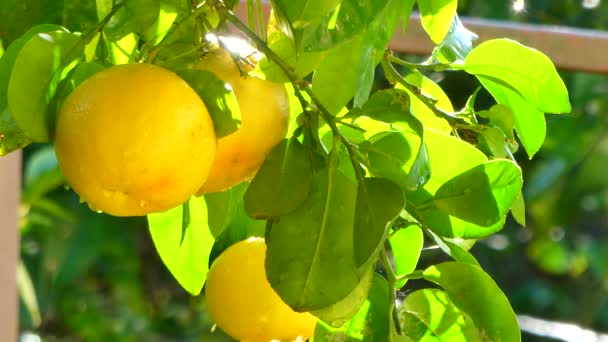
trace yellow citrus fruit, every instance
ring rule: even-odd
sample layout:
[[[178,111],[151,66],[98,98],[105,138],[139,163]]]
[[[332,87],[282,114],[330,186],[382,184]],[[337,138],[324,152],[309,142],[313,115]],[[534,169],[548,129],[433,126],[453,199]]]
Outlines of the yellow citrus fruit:
[[[285,138],[289,120],[289,102],[284,85],[250,76],[244,73],[249,65],[244,62],[239,69],[232,56],[239,56],[254,64],[257,55],[258,59],[260,54],[243,41],[236,38],[223,40],[231,51],[221,48],[216,48],[203,57],[197,68],[211,71],[232,87],[241,112],[241,126],[235,131],[218,139],[216,158],[207,181],[200,190],[199,194],[226,190],[232,186],[252,178],[263,163],[269,152]]]
[[[66,99],[57,118],[55,144],[58,161],[68,183],[92,209],[118,216],[134,216],[167,210],[188,200],[201,187],[209,173],[216,152],[216,138],[212,120],[202,100],[186,82],[170,71],[151,64],[129,64],[114,66],[97,73],[78,86]]]
[[[232,245],[221,254],[213,263],[207,276],[205,291],[209,311],[213,319],[222,330],[238,340],[250,342],[268,342],[272,340],[291,341],[301,338],[305,339],[313,335],[317,319],[309,313],[296,313],[288,305],[284,303],[271,287],[266,277],[265,270],[265,258],[266,246],[263,238],[251,238]]]

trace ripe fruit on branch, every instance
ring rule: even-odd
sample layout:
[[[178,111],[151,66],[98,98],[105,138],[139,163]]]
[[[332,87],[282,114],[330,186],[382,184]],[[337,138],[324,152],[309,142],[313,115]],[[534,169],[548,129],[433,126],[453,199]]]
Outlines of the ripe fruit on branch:
[[[68,183],[92,209],[118,216],[134,216],[167,210],[187,201],[201,186],[209,173],[216,152],[216,138],[212,120],[203,102],[197,94],[187,83],[172,72],[151,64],[129,64],[114,66],[97,73],[82,83],[67,97],[58,116],[56,125],[55,146],[59,163]]]
[[[260,53],[243,41],[237,38],[219,38],[227,49],[217,47],[204,56],[198,64],[197,68],[211,71],[232,87],[241,111],[241,126],[235,131],[218,139],[216,158],[207,181],[200,190],[199,194],[226,190],[232,186],[252,178],[263,163],[265,158],[275,146],[279,144],[285,137],[289,121],[289,102],[284,85],[261,79],[245,74],[260,59]],[[216,38],[212,36],[208,37],[212,40]],[[237,64],[240,58],[242,63]]]
[[[232,245],[221,254],[213,263],[207,275],[205,290],[209,311],[213,319],[221,329],[233,337],[242,341],[253,342],[268,342],[272,340],[292,341],[300,337],[306,339],[314,334],[317,319],[309,313],[297,313],[281,300],[268,283],[265,272],[265,256],[266,248],[265,241],[260,238],[251,238]]]

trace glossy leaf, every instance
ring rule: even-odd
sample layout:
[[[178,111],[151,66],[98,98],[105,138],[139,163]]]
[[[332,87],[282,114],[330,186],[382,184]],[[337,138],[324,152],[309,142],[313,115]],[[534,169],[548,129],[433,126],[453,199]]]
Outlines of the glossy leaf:
[[[569,113],[571,109],[567,90],[563,81],[560,77],[550,59],[542,53],[512,40],[506,39],[496,39],[482,43],[469,54],[465,61],[465,71],[474,75],[499,80],[513,89],[533,107],[542,112],[555,113]]]
[[[390,244],[394,259],[395,267],[395,272],[397,276],[402,276],[412,272],[415,270],[421,253],[424,241],[424,236],[422,230],[417,226],[413,225],[408,227],[397,230],[389,239]],[[396,288],[399,289],[406,285],[407,279],[403,279],[396,283]]]
[[[342,0],[304,0],[300,1],[284,0],[272,0],[273,9],[285,17],[285,18],[293,28],[301,28],[321,19],[331,11],[335,10],[336,6],[339,5]]]
[[[463,61],[473,49],[473,42],[477,40],[478,36],[465,27],[460,20],[458,15],[455,14],[451,25],[449,31],[439,46],[435,50],[432,57],[440,63],[445,63],[447,64],[459,61]]]
[[[31,142],[31,141],[17,124],[14,120],[8,106],[8,86],[13,67],[18,54],[26,43],[35,35],[39,33],[50,32],[61,30],[65,30],[61,27],[56,25],[39,25],[32,28],[10,44],[0,59],[0,153],[0,157],[25,146]]]
[[[489,275],[479,268],[470,264],[455,262],[447,262],[427,268],[423,273],[424,279],[442,286],[453,304],[468,315],[482,335],[492,341],[519,342],[521,338],[516,316],[507,298]]]
[[[442,250],[446,254],[450,256],[454,260],[463,263],[468,263],[481,268],[481,266],[477,260],[467,249],[469,249],[473,246],[464,246],[466,242],[471,241],[471,240],[460,240],[460,244],[454,242],[454,240],[449,239],[440,237],[431,231],[429,233],[437,244]],[[476,240],[472,240],[474,242]]]
[[[312,179],[312,170],[311,151],[295,138],[291,138],[276,146],[268,156],[252,181],[244,196],[244,204],[248,214],[252,217],[260,219],[274,218],[287,214],[297,208],[309,195]]]
[[[109,36],[110,40],[115,41],[119,40],[129,34],[134,32],[142,36],[157,22],[161,8],[161,0],[123,0],[124,4],[116,13],[104,28],[104,32]],[[112,7],[116,2],[112,0],[96,0],[98,17],[101,20],[112,11]]]
[[[520,94],[511,88],[493,79],[482,76],[477,77],[482,84],[495,99],[499,104],[507,106],[514,113],[514,127],[530,159],[540,148],[545,139],[546,133],[546,125],[545,118],[542,112],[534,107],[522,98]]]
[[[364,342],[387,341],[390,333],[389,320],[390,320],[388,307],[390,302],[389,289],[388,282],[378,274],[374,274],[372,285],[367,298],[354,317],[339,328],[333,328],[321,322],[317,323],[313,341],[318,342]]]
[[[47,145],[37,150],[29,158],[24,171],[24,183],[22,197],[22,201],[26,203],[30,203],[38,199],[53,190],[63,185],[65,181],[62,173],[59,169],[57,160],[54,149],[52,145]]]
[[[398,184],[403,187],[407,187],[408,174],[415,161],[418,150],[422,141],[421,137],[411,132],[388,131],[379,133],[370,138],[369,141],[361,145],[361,151],[366,157],[370,172],[375,176],[386,178]]]
[[[447,294],[443,291],[429,288],[416,291],[411,293],[406,297],[398,311],[399,320],[407,335],[415,341],[425,342],[444,341],[457,341],[480,342],[484,341],[484,338],[476,328],[470,317],[453,304]]]
[[[481,226],[491,226],[503,218],[511,207],[514,201],[521,190],[523,182],[521,171],[517,165],[508,160],[493,160],[472,168],[452,178],[443,184],[437,190],[434,197],[434,204],[440,209],[451,215]]]
[[[267,27],[267,43],[270,49],[278,55],[287,65],[291,66],[297,75],[302,78],[310,74],[325,57],[326,51],[312,52],[305,52],[301,47],[297,47],[294,41],[289,35],[282,31],[277,21],[275,12],[271,12]],[[264,55],[257,65],[252,74],[278,83],[290,82],[288,78],[277,64],[265,55]]]
[[[236,215],[239,208],[243,206],[243,196],[249,184],[247,182],[243,182],[232,187],[225,191],[210,193],[204,195],[208,210],[208,223],[211,232],[216,239],[220,236],[226,227],[232,222]]]
[[[424,1],[419,1],[418,4],[420,12],[422,25],[425,30],[435,44],[440,44],[448,32],[452,24],[453,19],[456,13],[457,5],[457,0],[428,0]]]
[[[352,5],[356,1],[344,0],[340,7],[340,15],[348,12],[349,6],[372,6],[374,11],[376,6],[381,6],[369,24],[361,27],[359,33],[328,51],[326,56],[316,69],[313,79],[313,89],[330,112],[337,113],[348,101],[354,97],[354,103],[356,107],[360,106],[367,100],[373,83],[375,67],[380,60],[385,49],[395,30],[403,5],[403,0],[392,0],[384,2],[369,2]],[[340,82],[340,87],[336,87],[336,82]],[[344,68],[344,65],[349,65],[349,68]]]
[[[520,190],[520,192],[516,198],[511,208],[511,214],[517,223],[518,223],[522,226],[526,227],[526,212],[524,199],[523,194]]]
[[[214,242],[208,223],[207,206],[203,197],[198,198],[194,197],[189,201],[190,217],[189,223],[182,240],[183,207],[179,206],[163,213],[148,214],[148,220],[151,236],[157,251],[163,262],[181,286],[192,295],[198,295],[203,287],[208,269],[210,252]]]
[[[498,104],[493,106],[489,110],[479,111],[475,114],[483,118],[488,119],[490,124],[501,129],[506,137],[513,141],[515,140],[513,132],[514,127],[515,123],[515,117],[513,112],[509,106]]]
[[[305,51],[317,51],[330,49],[359,35],[381,14],[383,10],[391,1],[370,1],[342,0],[338,9],[321,20],[313,24],[308,26],[301,31],[296,33],[296,42],[302,46]]]
[[[356,287],[360,280],[354,260],[353,233],[357,185],[338,170],[339,156],[332,152],[329,161],[324,165],[318,165],[314,169],[311,193],[306,200],[294,211],[273,222],[270,230],[267,234],[267,251],[266,268],[268,280],[273,288],[285,302],[297,311],[309,311],[324,308],[339,301],[347,295]],[[326,279],[333,279],[329,284]]]
[[[367,298],[371,287],[374,274],[374,265],[369,265],[366,268],[359,283],[347,296],[336,303],[322,309],[310,312],[325,323],[333,327],[341,327],[357,313]]]
[[[35,34],[23,47],[15,60],[8,87],[8,102],[10,111],[19,127],[24,131],[26,135],[34,141],[41,142],[49,141],[52,137],[52,130],[55,118],[54,108],[49,107],[57,85],[75,65],[78,60],[83,56],[84,48],[78,35],[62,31]]]
[[[358,267],[365,265],[368,261],[376,255],[382,247],[389,231],[391,222],[397,217],[402,210],[405,204],[405,198],[398,185],[383,178],[365,178],[363,182],[359,182],[356,201],[354,228],[354,246],[355,262]]]
[[[0,114],[0,156],[3,156],[11,152],[15,151],[28,145],[31,141],[17,125],[7,107],[5,108]]]
[[[375,93],[361,109],[361,113],[373,119],[390,124],[392,128],[402,131],[409,144],[409,148],[414,150],[414,156],[406,156],[407,148],[400,151],[398,145],[391,146],[378,142],[377,138],[382,136],[381,140],[394,139],[382,134],[370,139],[373,144],[370,150],[363,150],[368,152],[378,147],[377,153],[388,152],[389,155],[380,156],[373,153],[369,160],[371,168],[378,169],[378,157],[382,160],[387,159],[391,153],[399,155],[402,163],[402,168],[407,175],[406,177],[400,177],[394,174],[388,178],[401,185],[411,192],[426,182],[430,175],[431,171],[428,165],[428,157],[425,146],[422,142],[424,132],[422,124],[410,113],[407,93],[398,89],[387,89]]]
[[[229,134],[235,131],[240,127],[242,118],[239,106],[235,95],[231,87],[213,73],[205,70],[189,69],[176,70],[176,73],[192,87],[202,99],[213,120],[217,137],[219,138]]]
[[[436,116],[435,113],[412,93],[401,85],[397,84],[395,88],[402,90],[409,94],[412,114],[423,124],[425,128],[431,128],[441,132],[450,133],[451,131],[451,127],[447,121]],[[425,76],[418,72],[413,72],[406,75],[404,79],[409,83],[420,89],[422,93],[436,100],[436,106],[441,109],[448,112],[453,112],[454,110],[451,101],[440,86]]]
[[[418,209],[409,213],[422,221],[424,225],[439,235],[445,237],[457,237],[471,239],[487,236],[501,229],[504,224],[504,218],[497,223],[489,227],[484,227],[458,218],[432,205],[433,197],[439,187],[453,177],[463,172],[487,161],[487,157],[480,151],[473,146],[461,140],[430,130],[425,130],[425,143],[427,147],[432,171],[432,175],[424,187],[413,192],[405,192],[408,203]]]

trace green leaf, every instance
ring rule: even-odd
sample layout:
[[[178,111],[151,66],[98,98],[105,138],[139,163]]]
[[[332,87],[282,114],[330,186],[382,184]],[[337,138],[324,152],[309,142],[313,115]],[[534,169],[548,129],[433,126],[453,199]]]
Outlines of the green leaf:
[[[268,36],[267,43],[270,49],[278,55],[287,65],[291,66],[297,75],[301,78],[308,76],[317,66],[325,56],[326,51],[316,52],[306,52],[296,45],[292,38],[281,30],[278,23],[274,12],[272,12],[268,22],[267,34]],[[252,74],[261,78],[273,81],[277,83],[282,83],[289,82],[288,78],[277,64],[264,54]]]
[[[514,127],[530,159],[540,148],[545,139],[546,133],[546,125],[545,118],[542,112],[531,105],[522,98],[520,94],[511,88],[493,79],[482,76],[477,76],[482,84],[496,100],[500,104],[507,106],[514,113]]]
[[[354,317],[347,322],[340,328],[333,328],[322,322],[317,323],[313,341],[318,342],[366,342],[385,341],[389,340],[389,307],[390,299],[388,282],[378,274],[374,274],[371,287],[367,298],[363,303]]]
[[[296,45],[301,45],[305,51],[316,51],[329,49],[354,38],[366,30],[379,15],[381,15],[383,10],[391,1],[371,1],[343,0],[335,11],[316,23],[310,25],[295,33],[296,39]]]
[[[389,241],[393,255],[395,264],[395,272],[397,276],[402,276],[412,272],[416,269],[423,245],[424,241],[424,236],[422,231],[418,226],[412,225],[411,226],[397,230],[389,239]],[[403,279],[396,283],[396,288],[399,289],[406,285],[407,279]]]
[[[496,127],[483,127],[479,134],[483,137],[483,140],[487,146],[492,156],[496,158],[506,158],[508,155],[508,150],[507,139],[504,133],[500,128]]]
[[[272,6],[274,10],[282,15],[291,25],[295,29],[304,27],[316,21],[321,19],[333,10],[339,5],[342,0],[304,0],[300,1],[284,0],[272,0]]]
[[[503,218],[511,207],[522,187],[523,182],[521,170],[516,164],[508,160],[493,160],[474,167],[454,177],[443,184],[437,190],[434,197],[434,204],[440,209],[451,215],[481,226],[491,226]]]
[[[405,198],[398,185],[383,178],[365,178],[363,182],[359,182],[356,201],[354,231],[354,242],[355,262],[358,267],[365,265],[377,254],[382,247],[389,231],[391,222],[399,215],[405,204]]]
[[[396,154],[401,156],[403,166],[402,169],[407,173],[407,177],[403,178],[396,175],[390,176],[396,178],[388,178],[410,190],[414,190],[426,182],[430,175],[431,171],[428,164],[428,158],[425,145],[422,143],[424,131],[422,124],[409,112],[409,100],[405,91],[398,89],[387,89],[375,93],[361,109],[361,113],[373,119],[387,123],[393,128],[403,131],[412,149],[416,150],[414,159],[405,155],[406,149],[400,151],[393,146],[386,145],[377,141],[372,146],[390,154]],[[383,173],[377,168],[383,168],[378,163],[378,159],[372,156],[370,160],[370,166],[378,172]],[[384,155],[380,158],[385,160],[388,155]],[[370,142],[376,140],[376,138],[370,138]],[[389,137],[384,137],[381,139],[386,139]]]
[[[355,107],[361,106],[367,99],[373,85],[375,68],[383,54],[396,28],[397,23],[404,4],[402,0],[391,0],[384,2],[375,2],[357,4],[356,6],[367,6],[371,3],[375,3],[383,5],[370,23],[361,31],[346,42],[336,46],[328,52],[325,58],[316,69],[313,79],[313,89],[330,112],[337,113],[354,96],[354,103]],[[346,4],[352,0],[345,0],[339,8],[342,14]],[[341,83],[340,87],[336,87],[336,82]],[[347,64],[350,68],[343,68]]]
[[[242,118],[239,106],[235,95],[231,87],[213,73],[209,71],[196,69],[183,69],[174,71],[196,91],[203,101],[213,120],[217,138],[221,138],[235,131],[240,127]]]
[[[371,174],[378,177],[386,178],[398,184],[402,187],[408,190],[414,190],[426,181],[430,175],[430,170],[426,164],[425,167],[414,169],[419,155],[427,163],[426,155],[420,153],[422,145],[422,137],[415,133],[410,131],[387,131],[378,133],[373,136],[366,142],[360,145],[360,150],[365,157]]]
[[[180,11],[179,5],[173,0],[159,0],[159,11],[157,14],[152,10],[156,4],[152,7],[147,9],[147,20],[151,20],[152,17],[156,16],[157,18],[153,24],[149,26],[146,31],[144,26],[145,33],[144,37],[149,44],[155,45],[161,42],[173,25]],[[146,20],[145,17],[142,21]]]
[[[104,31],[108,36],[110,40],[115,41],[119,40],[131,33],[136,33],[143,37],[146,33],[158,20],[161,8],[161,0],[120,0],[124,5],[118,10],[104,27]],[[101,20],[111,12],[113,6],[120,1],[110,0],[96,0],[98,17]]]
[[[517,223],[518,223],[522,226],[526,226],[525,202],[524,201],[523,193],[520,191],[513,204],[511,208],[511,214]]]
[[[418,6],[420,11],[422,26],[435,44],[440,44],[448,32],[452,24],[457,8],[457,0],[427,0],[425,1],[419,1]]]
[[[220,219],[224,226],[217,237],[210,254],[209,261],[209,265],[228,247],[237,242],[252,236],[263,237],[265,236],[266,221],[252,219],[247,214],[243,205],[242,194],[245,190],[247,183],[242,183],[223,193],[230,192],[234,192],[231,196],[233,201],[230,205],[234,206],[232,210],[224,210],[222,215],[222,212],[215,213],[211,211],[219,208],[215,202],[208,199],[222,193],[214,193],[206,194],[205,198],[207,202],[210,228],[213,235],[219,231],[216,225]]]
[[[26,203],[32,203],[46,194],[64,184],[64,177],[58,166],[58,164],[54,149],[52,145],[47,145],[35,151],[28,159],[25,166],[23,191],[22,196],[22,201]]]
[[[33,27],[10,45],[0,60],[0,157],[28,145],[31,141],[17,124],[8,108],[8,86],[13,67],[18,54],[26,43],[36,34],[44,32],[50,32],[60,30],[64,30],[62,27],[54,25],[39,25]]]
[[[211,233],[216,238],[218,238],[234,219],[240,206],[242,208],[243,195],[247,189],[249,183],[243,182],[231,187],[225,191],[209,193],[204,195],[208,210],[208,222]]]
[[[189,202],[190,214],[190,220],[182,243],[182,229],[183,207],[179,206],[163,213],[148,214],[148,220],[151,236],[157,251],[163,262],[181,286],[192,295],[198,295],[201,290],[206,279],[209,263],[209,257],[214,241],[207,222],[208,218],[207,206],[203,197],[193,197]]]
[[[567,89],[550,59],[542,53],[534,49],[525,46],[515,41],[507,39],[497,39],[484,42],[474,49],[465,60],[465,71],[471,74],[499,80],[507,84],[518,93],[533,107],[542,112],[557,113],[569,113],[571,109]]]
[[[424,271],[423,275],[426,280],[437,284],[443,287],[452,303],[459,309],[468,314],[483,337],[492,341],[519,342],[521,338],[516,316],[507,298],[489,275],[479,268],[470,264],[455,262],[447,262],[430,267]]]
[[[499,128],[503,131],[504,135],[514,142],[515,140],[513,132],[514,127],[515,123],[515,117],[513,112],[509,106],[498,104],[493,106],[488,110],[482,111],[478,111],[476,114],[481,117],[488,119],[490,124]]]
[[[272,224],[266,240],[268,246],[266,264],[267,277],[272,287],[286,303],[297,311],[309,311],[324,308],[339,301],[350,293],[359,284],[360,279],[354,259],[353,240],[354,215],[357,185],[338,169],[339,157],[336,153],[332,152],[328,163],[313,168],[313,179],[311,192],[305,202],[296,209]],[[326,279],[333,279],[329,284]]]
[[[457,61],[463,61],[473,49],[473,42],[478,39],[478,36],[464,27],[457,14],[455,14],[449,31],[439,46],[433,51],[433,57],[437,62],[446,64],[453,63]]]
[[[398,315],[401,325],[405,330],[405,334],[415,341],[425,342],[444,341],[457,341],[480,342],[484,341],[483,337],[477,329],[469,316],[453,304],[447,294],[443,291],[429,288],[416,291],[411,293],[406,297],[398,311]]]
[[[436,106],[441,109],[447,112],[453,112],[454,110],[451,101],[440,86],[417,71],[408,74],[403,78],[409,83],[420,89],[422,93],[436,100]],[[412,93],[401,85],[397,84],[395,88],[405,91],[409,95],[411,106],[411,111],[416,118],[418,118],[425,128],[431,128],[448,134],[452,131],[449,123],[445,120],[436,116],[435,113]]]
[[[247,213],[252,217],[260,219],[275,218],[289,213],[297,208],[309,195],[312,179],[311,151],[308,147],[303,146],[295,137],[282,142],[272,150],[252,181],[244,196],[244,203]]]
[[[355,94],[359,84],[359,80],[362,76],[359,72],[359,67],[364,57],[361,52],[363,47],[363,36],[358,36],[328,51],[324,59],[317,67],[313,75],[312,85],[312,89],[319,99],[329,112],[335,115],[340,111]],[[350,67],[345,69],[345,64]]]
[[[325,323],[330,325],[333,327],[341,327],[357,313],[367,298],[371,287],[374,273],[373,265],[369,265],[365,271],[358,285],[344,298],[338,302],[320,310],[317,310],[310,312]]]
[[[0,156],[3,156],[9,153],[27,146],[31,141],[16,124],[7,107],[0,114]]]
[[[74,34],[63,31],[52,32],[36,34],[26,43],[18,54],[13,67],[8,86],[8,102],[10,111],[16,123],[33,141],[42,142],[49,141],[52,137],[55,117],[54,108],[49,107],[56,90],[57,85],[75,65],[84,53],[84,47],[81,43],[80,37]]]
[[[483,227],[471,222],[466,221],[450,215],[432,204],[434,195],[441,185],[453,177],[487,161],[487,157],[472,145],[453,137],[430,130],[425,130],[425,141],[428,151],[430,166],[434,172],[424,187],[413,192],[406,192],[406,199],[416,210],[408,212],[439,236],[472,239],[483,237],[500,230],[504,224],[504,219],[489,227]]]
[[[445,253],[451,257],[455,261],[464,263],[468,263],[481,268],[481,266],[477,260],[467,249],[471,248],[473,246],[465,246],[470,241],[476,242],[473,240],[459,240],[459,244],[454,242],[449,239],[443,238],[438,236],[430,230],[429,232],[433,239],[442,250]]]

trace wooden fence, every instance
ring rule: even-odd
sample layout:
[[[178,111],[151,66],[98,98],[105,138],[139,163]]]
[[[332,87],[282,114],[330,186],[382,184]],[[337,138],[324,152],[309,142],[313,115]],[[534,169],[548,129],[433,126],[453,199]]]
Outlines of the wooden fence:
[[[512,38],[546,53],[559,68],[568,70],[608,74],[608,59],[604,56],[608,49],[608,33],[589,30],[494,21],[469,18],[462,18],[464,25],[479,35],[481,41],[494,38]],[[0,341],[18,341],[18,302],[16,276],[19,253],[18,209],[20,200],[21,153],[15,152],[8,156],[0,158],[0,306]],[[419,15],[412,15],[407,33],[398,32],[390,44],[391,49],[410,54],[428,55],[432,50],[433,46],[421,27]],[[246,18],[244,6],[240,6],[238,13],[241,18]],[[266,13],[269,9],[266,4]]]

